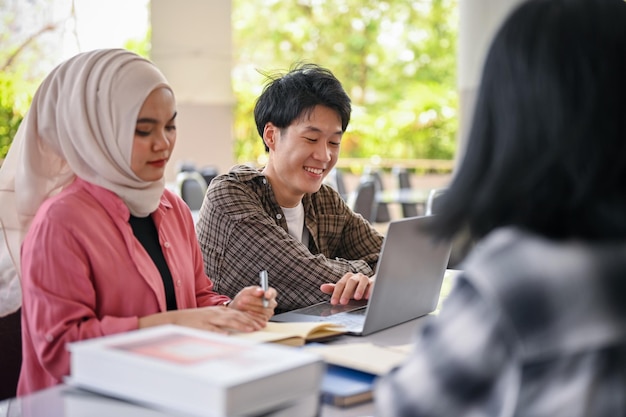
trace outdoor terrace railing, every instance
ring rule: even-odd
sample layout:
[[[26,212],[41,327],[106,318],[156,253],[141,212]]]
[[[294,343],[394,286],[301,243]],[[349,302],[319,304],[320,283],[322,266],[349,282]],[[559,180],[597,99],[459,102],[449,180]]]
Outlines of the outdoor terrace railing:
[[[343,169],[349,169],[354,172],[359,172],[367,167],[376,168],[386,170],[390,170],[394,168],[403,168],[413,170],[417,172],[426,172],[451,173],[455,164],[455,160],[429,159],[410,159],[373,157],[369,158],[353,158],[339,157],[336,167]]]

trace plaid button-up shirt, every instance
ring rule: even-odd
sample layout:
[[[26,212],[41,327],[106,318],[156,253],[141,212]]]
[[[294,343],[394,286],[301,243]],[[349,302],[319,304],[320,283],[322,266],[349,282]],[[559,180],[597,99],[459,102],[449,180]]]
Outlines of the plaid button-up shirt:
[[[486,238],[470,257],[438,316],[428,318],[429,322],[420,329],[415,350],[405,364],[379,381],[375,393],[378,417],[438,416],[507,417],[513,416],[554,417],[607,417],[626,416],[626,243],[588,245],[581,242],[554,242],[512,229],[503,229]]]
[[[215,178],[211,183],[204,201],[196,228],[204,259],[206,271],[213,282],[215,291],[232,296],[246,286],[258,285],[259,270],[266,269],[269,273],[269,282],[278,292],[276,312],[288,311],[328,299],[320,290],[320,284],[338,281],[346,272],[359,272],[370,276],[374,274],[383,238],[369,223],[349,208],[336,191],[324,184],[318,192],[304,196],[305,224],[310,236],[308,247],[290,235],[283,211],[277,202],[268,179],[259,171],[247,166],[234,166],[229,173]]]

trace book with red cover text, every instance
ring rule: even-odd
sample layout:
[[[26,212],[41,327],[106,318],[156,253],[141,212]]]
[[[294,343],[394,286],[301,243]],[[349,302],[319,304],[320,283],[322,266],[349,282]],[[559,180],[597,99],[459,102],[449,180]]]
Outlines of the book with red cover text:
[[[166,325],[83,341],[70,344],[71,360],[70,385],[162,409],[209,417],[248,416],[263,414],[285,404],[314,394],[318,395],[325,366],[319,355],[298,349],[272,344],[261,344],[204,331],[172,325]]]

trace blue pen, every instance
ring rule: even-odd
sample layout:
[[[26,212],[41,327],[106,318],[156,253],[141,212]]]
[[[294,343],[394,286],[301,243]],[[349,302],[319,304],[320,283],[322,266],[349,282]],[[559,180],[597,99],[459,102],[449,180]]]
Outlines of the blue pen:
[[[265,293],[268,289],[269,285],[268,280],[268,274],[267,270],[263,270],[259,272],[260,284],[260,285]],[[268,307],[268,300],[267,300],[264,295],[263,302],[263,307],[266,308]]]

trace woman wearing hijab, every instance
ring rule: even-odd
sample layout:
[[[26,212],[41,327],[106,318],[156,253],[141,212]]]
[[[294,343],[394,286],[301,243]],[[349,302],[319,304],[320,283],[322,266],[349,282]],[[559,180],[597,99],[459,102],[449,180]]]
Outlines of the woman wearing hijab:
[[[276,306],[274,288],[264,292],[258,287],[246,287],[232,299],[212,291],[213,284],[205,273],[190,211],[182,200],[164,187],[164,171],[176,141],[176,109],[174,95],[165,78],[153,64],[131,52],[119,49],[108,49],[79,54],[55,68],[39,87],[0,173],[0,212],[10,257],[21,263],[23,361],[18,388],[18,396],[60,383],[70,370],[66,343],[151,326],[170,323],[221,332],[258,330],[264,326]],[[263,297],[270,300],[266,309],[263,305]]]

